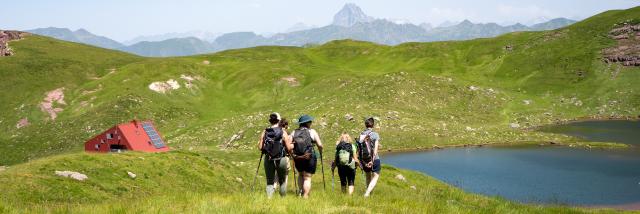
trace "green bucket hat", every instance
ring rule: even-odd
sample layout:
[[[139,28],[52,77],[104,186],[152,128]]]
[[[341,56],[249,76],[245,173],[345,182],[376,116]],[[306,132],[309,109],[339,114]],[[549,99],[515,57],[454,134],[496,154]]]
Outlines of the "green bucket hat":
[[[310,116],[305,114],[306,115],[303,115],[299,118],[297,123],[300,124],[301,124],[313,121],[314,118]]]

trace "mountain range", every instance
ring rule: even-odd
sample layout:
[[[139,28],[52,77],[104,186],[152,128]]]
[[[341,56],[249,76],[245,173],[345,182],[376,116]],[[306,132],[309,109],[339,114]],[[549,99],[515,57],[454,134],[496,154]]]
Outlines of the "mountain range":
[[[395,45],[408,42],[419,42],[461,40],[494,37],[502,34],[519,31],[537,31],[558,29],[574,23],[577,21],[564,18],[553,19],[549,21],[529,26],[518,24],[504,26],[494,23],[474,23],[468,20],[457,23],[448,23],[434,27],[427,23],[416,25],[405,22],[396,22],[385,19],[379,19],[366,15],[358,5],[348,3],[334,16],[332,24],[322,27],[310,27],[300,23],[283,33],[279,33],[269,36],[265,36],[250,32],[236,32],[223,34],[217,37],[211,33],[187,34],[173,33],[147,37],[141,37],[128,41],[123,44],[108,38],[92,34],[84,29],[73,31],[63,28],[41,28],[27,31],[32,33],[52,37],[63,40],[87,44],[105,48],[119,50],[143,56],[161,57],[180,56],[208,53],[232,49],[271,45],[288,46],[302,46],[310,44],[322,44],[333,40],[350,39],[372,42],[387,45]]]

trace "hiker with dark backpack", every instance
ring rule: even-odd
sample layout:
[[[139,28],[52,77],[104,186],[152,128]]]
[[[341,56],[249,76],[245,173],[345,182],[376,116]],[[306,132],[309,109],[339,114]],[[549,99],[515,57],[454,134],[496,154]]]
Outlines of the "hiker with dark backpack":
[[[340,179],[341,189],[343,193],[347,193],[347,185],[348,187],[348,194],[351,195],[354,191],[354,183],[356,175],[356,167],[360,165],[358,157],[357,148],[355,144],[352,144],[352,138],[347,134],[345,133],[341,135],[339,140],[336,144],[336,150],[335,159],[332,164],[332,173],[335,168],[339,169],[338,170],[338,174]]]
[[[311,178],[313,174],[315,174],[317,163],[317,156],[314,148],[314,144],[317,146],[322,158],[323,145],[317,132],[313,129],[311,129],[313,118],[308,115],[303,115],[298,119],[299,128],[292,132],[292,138],[293,150],[292,155],[295,162],[295,167],[299,173],[298,174],[298,188],[301,190],[300,193],[304,198],[308,198],[311,188]]]
[[[281,118],[278,113],[271,113],[269,120],[271,126],[265,129],[260,136],[258,147],[265,157],[264,158],[264,167],[266,178],[266,191],[268,198],[272,197],[276,187],[274,185],[276,178],[279,185],[279,192],[281,196],[285,196],[286,192],[288,171],[289,160],[286,154],[290,152],[293,148],[289,137],[285,129],[279,126]]]
[[[371,193],[375,187],[379,178],[381,169],[381,164],[380,159],[378,155],[378,150],[380,142],[380,138],[378,134],[373,129],[375,122],[374,118],[370,118],[372,117],[366,119],[364,123],[366,128],[360,135],[358,139],[357,138],[358,155],[360,159],[361,166],[363,170],[366,174],[366,184],[367,188],[364,195],[365,197],[369,197]]]

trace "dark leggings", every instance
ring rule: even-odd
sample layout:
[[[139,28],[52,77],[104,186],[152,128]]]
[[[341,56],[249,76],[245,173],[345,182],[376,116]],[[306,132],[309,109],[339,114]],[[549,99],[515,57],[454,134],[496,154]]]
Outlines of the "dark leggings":
[[[347,183],[349,186],[353,186],[354,184],[356,170],[348,166],[338,166],[338,172],[340,180],[341,186],[347,186]]]

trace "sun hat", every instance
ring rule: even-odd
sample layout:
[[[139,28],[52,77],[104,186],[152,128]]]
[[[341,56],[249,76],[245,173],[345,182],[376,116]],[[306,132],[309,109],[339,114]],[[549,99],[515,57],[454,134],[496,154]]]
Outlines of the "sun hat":
[[[314,118],[310,116],[305,114],[306,115],[303,115],[299,118],[297,123],[300,124],[301,124],[313,121]]]

